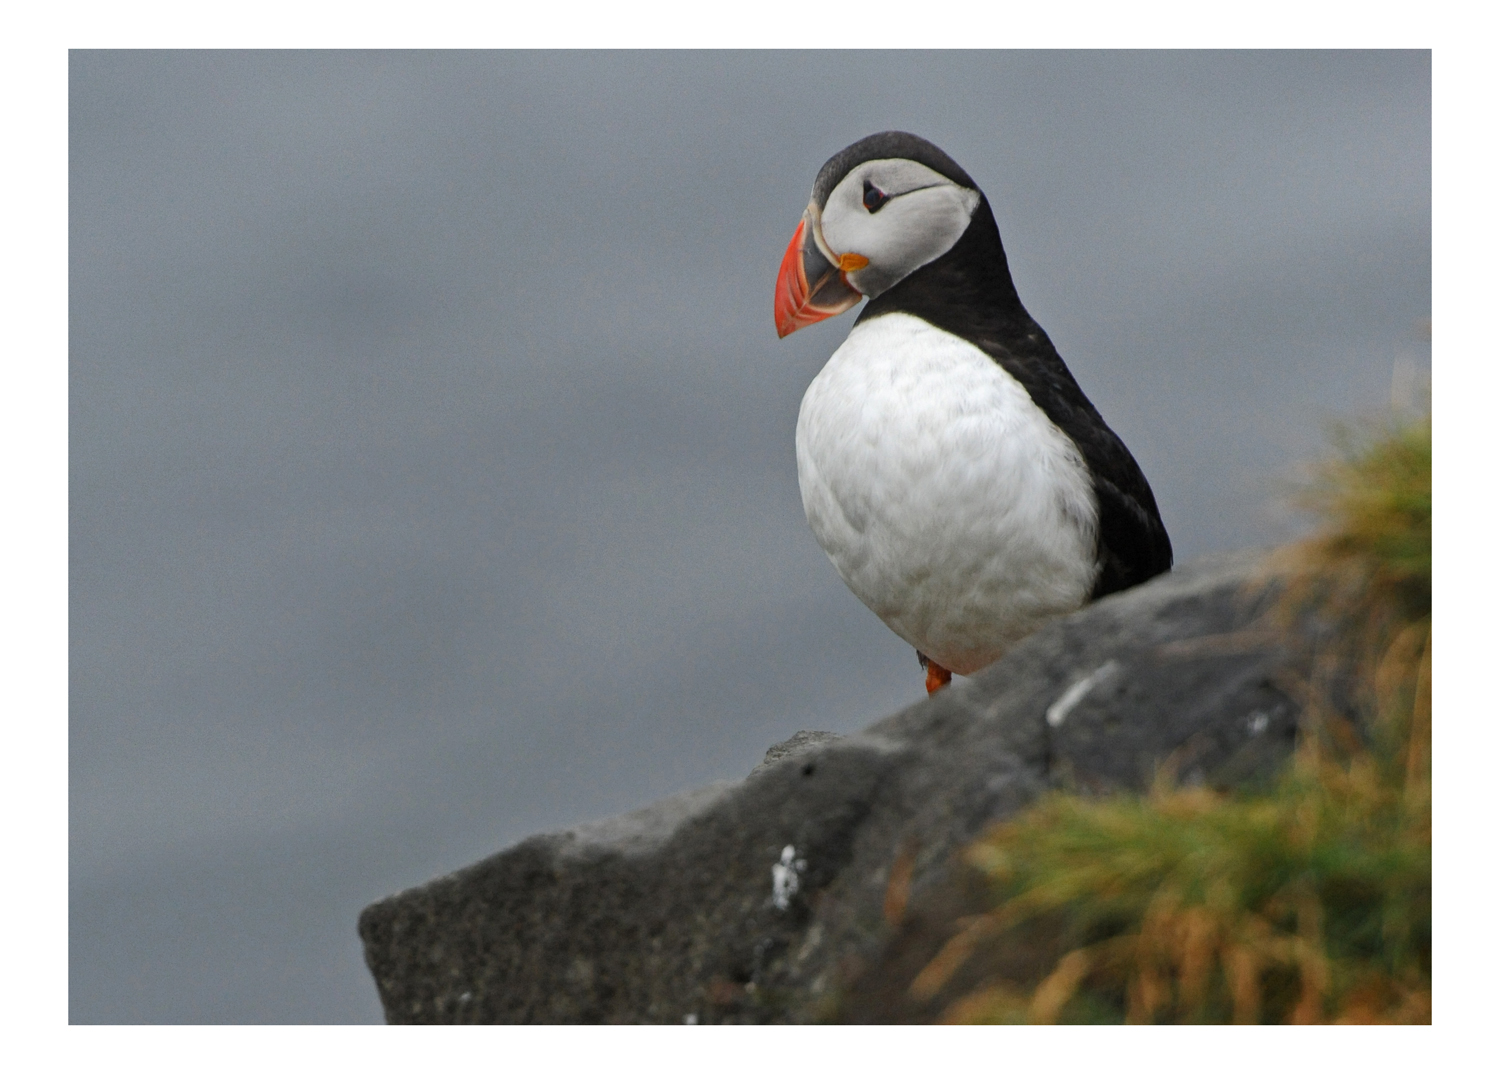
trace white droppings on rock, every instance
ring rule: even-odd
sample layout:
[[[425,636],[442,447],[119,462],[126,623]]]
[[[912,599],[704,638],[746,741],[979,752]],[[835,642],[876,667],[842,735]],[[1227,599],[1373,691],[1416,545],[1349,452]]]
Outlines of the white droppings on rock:
[[[1078,707],[1093,688],[1110,678],[1115,678],[1115,672],[1122,668],[1118,660],[1107,660],[1062,692],[1062,696],[1047,708],[1047,727],[1062,727],[1062,721],[1067,720],[1069,713]]]
[[[1270,718],[1269,714],[1262,710],[1256,710],[1249,715],[1247,722],[1248,733],[1253,737],[1262,734],[1269,727]]]
[[[779,862],[772,865],[772,904],[779,910],[786,910],[800,887],[800,874],[806,870],[806,861],[796,857],[795,845],[788,844],[782,850]]]
[[[1117,660],[1110,660],[1105,663],[1069,687],[1048,709],[1045,716],[1048,726],[1055,728],[1060,727],[1074,708],[1083,701],[1094,688],[1115,675],[1121,669]]]

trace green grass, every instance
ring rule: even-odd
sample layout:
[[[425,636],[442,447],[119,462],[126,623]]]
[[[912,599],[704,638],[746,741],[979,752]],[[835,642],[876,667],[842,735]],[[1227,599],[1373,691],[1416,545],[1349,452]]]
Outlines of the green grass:
[[[1268,793],[1227,795],[1160,784],[1149,795],[1092,800],[1058,793],[988,834],[968,852],[995,892],[994,909],[970,920],[911,984],[915,999],[934,998],[985,947],[1022,928],[1046,928],[1057,956],[1026,981],[992,976],[946,1007],[949,1022],[1428,1022],[1431,1018],[1431,683],[1431,432],[1428,418],[1417,424],[1341,432],[1338,457],[1324,465],[1299,499],[1322,519],[1322,530],[1279,558],[1285,620],[1314,613],[1342,623],[1337,642],[1316,655],[1296,756]],[[1352,722],[1319,703],[1319,671],[1355,678],[1358,714]]]

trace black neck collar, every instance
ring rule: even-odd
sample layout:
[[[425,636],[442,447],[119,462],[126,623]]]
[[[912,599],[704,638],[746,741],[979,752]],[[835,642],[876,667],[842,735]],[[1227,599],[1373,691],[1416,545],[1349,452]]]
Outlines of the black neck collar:
[[[968,339],[1023,330],[1032,322],[1015,289],[993,212],[982,192],[970,224],[956,244],[940,257],[924,265],[866,304],[855,324],[886,313],[899,312],[911,313],[946,331]]]

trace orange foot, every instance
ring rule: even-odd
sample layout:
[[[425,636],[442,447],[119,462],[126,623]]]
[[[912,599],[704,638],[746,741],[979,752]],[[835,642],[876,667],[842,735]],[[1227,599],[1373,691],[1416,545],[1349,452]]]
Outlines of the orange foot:
[[[942,667],[919,651],[918,656],[922,667],[926,668],[926,691],[931,695],[951,682],[952,672]]]

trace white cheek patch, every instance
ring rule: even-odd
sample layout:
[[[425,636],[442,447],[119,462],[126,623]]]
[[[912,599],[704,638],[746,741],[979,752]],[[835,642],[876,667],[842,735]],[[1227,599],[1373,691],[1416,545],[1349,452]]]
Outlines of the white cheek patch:
[[[919,163],[904,161],[871,161],[851,171],[831,193],[822,215],[822,235],[834,254],[858,253],[871,263],[847,278],[864,294],[874,297],[907,275],[950,250],[966,230],[979,200],[978,192],[961,187]],[[890,197],[876,213],[867,212],[862,202],[866,179]]]

